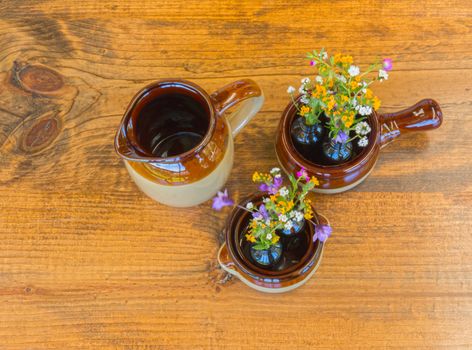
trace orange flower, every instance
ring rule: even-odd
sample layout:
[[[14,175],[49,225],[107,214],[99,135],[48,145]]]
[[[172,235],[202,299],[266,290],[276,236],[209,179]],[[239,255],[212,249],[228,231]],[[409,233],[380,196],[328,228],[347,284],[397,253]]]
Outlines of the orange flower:
[[[319,182],[317,178],[313,176],[312,176],[310,180],[310,182],[311,182],[316,186],[320,185],[319,184]]]
[[[304,116],[309,113],[311,109],[310,108],[310,107],[304,105],[304,106],[301,107],[300,111],[300,115],[303,116]]]
[[[256,238],[251,234],[246,234],[245,236],[247,240],[254,243],[255,241],[256,243]]]

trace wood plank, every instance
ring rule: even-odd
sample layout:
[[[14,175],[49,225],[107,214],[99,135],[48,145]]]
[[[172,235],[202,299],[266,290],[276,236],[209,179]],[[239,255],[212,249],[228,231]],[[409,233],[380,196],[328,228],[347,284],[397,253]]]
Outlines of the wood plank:
[[[472,102],[472,6],[465,0],[414,2],[372,1],[245,1],[144,1],[7,1],[0,2],[0,349],[247,349],[264,347],[269,349],[472,348],[472,210],[470,117]],[[237,280],[224,281],[225,275],[217,268],[216,257],[220,235],[227,212],[214,213],[208,202],[191,209],[172,209],[151,201],[138,191],[113,149],[113,136],[130,98],[143,86],[163,76],[190,79],[210,92],[239,78],[252,78],[261,85],[267,98],[262,110],[236,139],[235,167],[226,187],[240,199],[252,191],[251,172],[277,165],[272,141],[280,114],[288,102],[285,88],[311,72],[303,57],[306,51],[319,47],[352,53],[363,66],[376,58],[388,56],[395,60],[390,80],[375,89],[383,102],[382,111],[396,111],[428,96],[440,101],[446,120],[440,129],[430,133],[406,135],[384,149],[373,173],[363,184],[346,194],[315,197],[319,211],[328,216],[334,228],[319,271],[307,285],[287,295],[266,295],[253,291]],[[41,72],[20,84],[17,77],[22,67],[40,67]],[[44,95],[30,91],[47,87],[53,89]]]

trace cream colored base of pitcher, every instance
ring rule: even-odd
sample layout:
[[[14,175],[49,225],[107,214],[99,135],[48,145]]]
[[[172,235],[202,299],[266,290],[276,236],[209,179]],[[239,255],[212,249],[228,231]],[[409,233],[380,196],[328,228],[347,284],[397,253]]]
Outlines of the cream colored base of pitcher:
[[[159,184],[149,180],[138,173],[129,165],[127,161],[124,161],[126,167],[132,178],[141,191],[153,199],[163,204],[175,207],[187,207],[194,206],[206,201],[211,198],[223,187],[227,180],[232,169],[234,154],[234,150],[233,140],[229,137],[227,149],[221,163],[216,167],[214,171],[202,179],[192,183],[188,184],[171,186]]]

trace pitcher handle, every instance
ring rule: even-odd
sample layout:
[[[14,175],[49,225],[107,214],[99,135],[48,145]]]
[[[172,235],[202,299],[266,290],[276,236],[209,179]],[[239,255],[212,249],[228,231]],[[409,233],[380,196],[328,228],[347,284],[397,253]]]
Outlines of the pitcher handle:
[[[442,123],[443,119],[443,115],[439,105],[434,99],[423,99],[414,105],[398,112],[382,114],[380,115],[381,133],[381,146],[382,148],[400,136],[402,132],[419,131],[424,131],[438,128]]]
[[[260,87],[252,80],[248,79],[244,79],[229,84],[219,89],[212,94],[210,96],[219,115],[222,116],[228,109],[237,104],[240,103],[239,108],[233,112],[227,117],[231,127],[233,137],[235,137],[254,116],[261,108],[264,101],[264,96]]]

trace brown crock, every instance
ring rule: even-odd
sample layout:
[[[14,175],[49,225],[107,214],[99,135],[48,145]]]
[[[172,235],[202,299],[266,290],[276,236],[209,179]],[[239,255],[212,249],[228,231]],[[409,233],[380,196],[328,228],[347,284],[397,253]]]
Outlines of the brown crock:
[[[315,228],[312,222],[307,221],[304,230],[304,234],[308,235],[307,240],[308,242],[306,251],[300,261],[280,271],[274,271],[258,267],[243,254],[240,241],[244,238],[244,233],[248,222],[252,214],[236,206],[229,216],[224,230],[225,236],[225,242],[220,249],[218,255],[218,260],[221,266],[224,270],[237,277],[243,282],[249,286],[255,289],[263,292],[276,293],[286,292],[294,289],[304,284],[316,271],[320,263],[325,244],[318,240],[313,243],[313,237],[315,233]],[[240,203],[243,208],[248,202],[252,202],[256,205],[261,204],[264,194],[257,193],[250,196]],[[318,224],[329,224],[326,218],[315,211],[312,221]]]
[[[441,125],[443,117],[439,104],[431,99],[425,99],[412,106],[396,113],[380,114],[374,111],[367,120],[371,127],[371,131],[368,137],[370,144],[352,159],[340,165],[322,165],[309,161],[298,152],[292,140],[290,132],[291,126],[297,115],[297,110],[292,102],[289,103],[282,115],[277,131],[275,149],[280,164],[286,173],[293,173],[301,168],[305,168],[310,176],[316,176],[321,184],[312,191],[323,193],[337,193],[346,191],[358,185],[369,175],[377,161],[380,151],[383,147],[397,138],[403,133],[413,131],[421,131],[435,129]],[[298,104],[300,96],[295,100]]]

